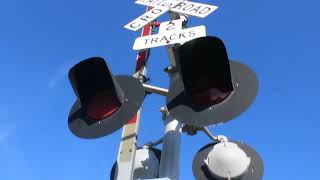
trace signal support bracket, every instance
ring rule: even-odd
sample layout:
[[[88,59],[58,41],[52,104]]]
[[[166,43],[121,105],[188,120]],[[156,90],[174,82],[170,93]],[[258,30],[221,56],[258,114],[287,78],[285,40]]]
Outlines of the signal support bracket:
[[[143,84],[144,89],[146,92],[153,93],[164,96],[167,96],[169,92],[169,90],[167,89],[162,88],[146,84]]]

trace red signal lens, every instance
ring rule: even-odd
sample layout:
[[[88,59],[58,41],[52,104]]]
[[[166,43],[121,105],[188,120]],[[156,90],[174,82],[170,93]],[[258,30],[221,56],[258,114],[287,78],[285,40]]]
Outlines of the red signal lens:
[[[203,78],[200,80],[198,80],[198,83],[195,83],[190,92],[191,98],[194,103],[203,106],[211,106],[219,103],[223,101],[231,94],[232,90],[232,88],[230,88],[221,81],[208,80],[208,79]]]
[[[201,91],[197,91],[199,92],[192,93],[191,97],[193,102],[199,105],[204,106],[211,106],[219,103],[225,100],[231,93],[231,91],[224,92],[219,90],[220,89],[214,88],[210,88],[212,89],[208,89]]]
[[[119,101],[117,96],[113,93],[107,92],[109,91],[105,91],[101,93],[99,93],[95,96],[87,103],[86,110],[87,116],[91,119],[95,121],[98,121],[108,117],[115,113],[119,108],[120,108],[121,104]]]

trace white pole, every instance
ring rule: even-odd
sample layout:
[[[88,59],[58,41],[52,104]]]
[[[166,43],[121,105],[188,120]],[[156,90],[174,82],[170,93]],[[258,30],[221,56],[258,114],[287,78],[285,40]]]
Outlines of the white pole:
[[[168,177],[171,180],[179,180],[180,164],[180,149],[181,139],[182,123],[181,123],[176,120],[169,114],[168,114],[167,110],[163,110],[165,123],[165,130],[163,139],[163,143],[161,159],[160,164],[159,177],[162,178]]]

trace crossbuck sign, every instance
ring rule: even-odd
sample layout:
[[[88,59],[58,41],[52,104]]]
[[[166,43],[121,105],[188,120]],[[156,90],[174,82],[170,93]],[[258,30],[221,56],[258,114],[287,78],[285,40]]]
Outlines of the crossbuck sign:
[[[151,10],[143,14],[126,25],[124,26],[125,28],[133,31],[137,31],[163,14],[169,11],[198,17],[203,18],[207,16],[219,8],[219,7],[210,5],[199,3],[192,2],[184,0],[136,0],[136,4],[154,7]],[[137,50],[146,49],[160,46],[164,46],[179,43],[181,44],[187,41],[197,38],[206,36],[206,31],[205,26],[199,26],[186,29],[182,29],[182,21],[170,21],[161,23],[159,33],[154,35],[141,37],[137,38],[132,49]]]

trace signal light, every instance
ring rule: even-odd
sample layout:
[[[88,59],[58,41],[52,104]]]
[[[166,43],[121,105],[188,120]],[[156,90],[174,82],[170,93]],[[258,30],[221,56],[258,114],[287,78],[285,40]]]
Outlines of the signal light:
[[[200,105],[204,106],[213,105],[218,103],[224,100],[233,90],[231,78],[230,67],[229,68],[227,53],[222,41],[215,37],[209,37],[196,40],[186,44],[181,48],[179,48],[180,62],[180,72],[185,88],[185,92],[191,97],[193,102]]]
[[[77,136],[83,138],[97,138],[111,133],[119,129],[129,121],[137,112],[144,98],[144,90],[140,81],[130,76],[120,75],[122,76],[113,76],[103,58],[94,57],[85,60],[72,67],[69,72],[69,78],[73,89],[77,97],[76,101],[72,107],[69,115],[68,122],[70,130]]]
[[[211,143],[205,146],[199,150],[194,158],[192,168],[195,179],[208,180],[214,180],[227,179],[234,180],[238,179],[245,180],[261,180],[263,175],[264,168],[263,166],[263,162],[261,158],[256,151],[247,145],[239,142],[233,141],[228,142]]]
[[[255,73],[244,65],[234,61],[229,61],[226,49],[223,42],[219,38],[207,36],[189,41],[178,47],[174,50],[177,62],[177,72],[171,75],[169,93],[167,97],[167,107],[171,115],[176,119],[186,124],[200,127],[209,125],[222,123],[232,119],[247,109],[256,97],[258,88],[258,82]]]

